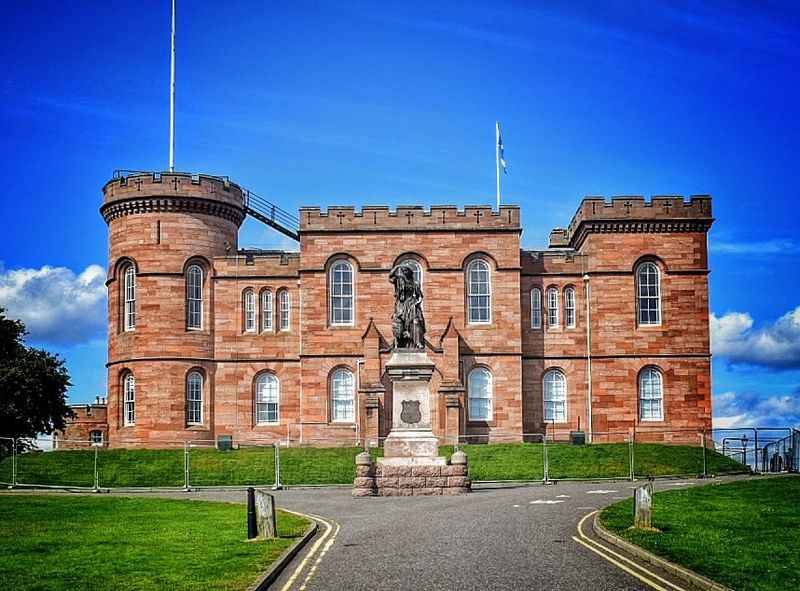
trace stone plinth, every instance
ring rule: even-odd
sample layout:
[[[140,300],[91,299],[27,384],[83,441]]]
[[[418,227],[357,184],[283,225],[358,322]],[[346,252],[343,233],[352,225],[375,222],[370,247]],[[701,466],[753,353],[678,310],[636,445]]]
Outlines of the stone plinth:
[[[462,452],[455,452],[448,463],[444,457],[428,458],[379,458],[376,465],[369,454],[365,452],[356,457],[356,476],[352,493],[354,497],[381,496],[436,496],[465,494],[471,491],[471,482],[468,476],[467,456]]]

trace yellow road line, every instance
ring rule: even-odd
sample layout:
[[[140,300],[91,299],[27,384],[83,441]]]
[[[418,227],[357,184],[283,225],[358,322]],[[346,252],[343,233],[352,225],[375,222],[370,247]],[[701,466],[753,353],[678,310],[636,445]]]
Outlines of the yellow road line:
[[[314,564],[309,571],[303,583],[299,588],[298,591],[304,591],[309,581],[310,581],[323,558],[334,542],[340,528],[339,524],[336,524],[336,528],[333,534],[329,539],[322,551],[321,551]]]
[[[593,511],[581,519],[578,525],[577,531],[581,539],[571,536],[574,540],[602,557],[616,566],[652,587],[660,591],[669,591],[654,581],[658,581],[677,591],[686,591],[685,589],[660,576],[644,567],[640,564],[618,553],[604,545],[586,536],[583,531],[583,525],[588,518],[594,515],[598,511]],[[626,562],[647,576],[641,575],[610,556],[615,557],[622,561]]]
[[[315,543],[300,563],[280,591],[289,591],[296,580],[309,561],[316,553],[334,529],[331,523],[318,516],[309,514],[304,514],[292,511],[286,510],[287,512],[306,517],[310,517],[323,524],[326,528],[325,532]]]

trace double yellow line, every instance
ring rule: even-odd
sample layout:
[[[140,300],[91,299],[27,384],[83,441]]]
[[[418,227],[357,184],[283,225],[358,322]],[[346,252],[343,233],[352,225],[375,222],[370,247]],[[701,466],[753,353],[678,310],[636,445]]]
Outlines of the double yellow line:
[[[281,591],[289,591],[301,575],[307,564],[312,564],[298,589],[298,591],[304,591],[315,573],[318,566],[327,552],[333,544],[339,531],[340,527],[338,523],[333,522],[312,514],[305,514],[283,509],[284,511],[308,518],[312,518],[325,528],[323,535],[317,540],[303,558],[287,581],[281,589]]]
[[[608,547],[587,536],[583,531],[583,527],[586,520],[595,515],[598,511],[593,511],[582,518],[578,525],[577,532],[579,537],[572,536],[572,539],[619,568],[657,591],[687,591],[686,589],[669,581]]]

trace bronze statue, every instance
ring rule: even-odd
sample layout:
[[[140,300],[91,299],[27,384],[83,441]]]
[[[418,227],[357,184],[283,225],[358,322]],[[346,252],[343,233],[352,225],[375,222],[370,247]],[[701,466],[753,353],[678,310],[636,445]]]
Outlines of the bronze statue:
[[[425,323],[421,305],[423,297],[421,287],[415,279],[413,269],[407,264],[401,263],[393,268],[389,276],[390,281],[394,284],[395,292],[395,306],[393,319],[394,348],[399,349],[424,349]]]

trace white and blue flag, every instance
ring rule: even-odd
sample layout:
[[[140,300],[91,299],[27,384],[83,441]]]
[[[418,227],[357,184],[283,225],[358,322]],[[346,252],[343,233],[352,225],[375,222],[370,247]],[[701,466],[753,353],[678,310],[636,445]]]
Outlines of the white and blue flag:
[[[504,174],[508,174],[507,168],[507,164],[504,158],[504,150],[500,128],[500,125],[498,121],[497,126],[497,154],[499,162],[502,167]]]

